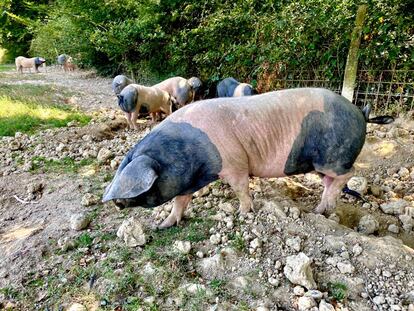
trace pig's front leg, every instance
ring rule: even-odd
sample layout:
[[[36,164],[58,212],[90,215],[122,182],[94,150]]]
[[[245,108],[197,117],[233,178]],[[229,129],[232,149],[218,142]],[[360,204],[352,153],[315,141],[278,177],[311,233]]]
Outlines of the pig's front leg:
[[[125,112],[125,115],[127,122],[129,128],[132,128],[131,119],[131,113]]]
[[[141,107],[137,107],[137,109],[131,113],[132,117],[131,115],[131,123],[134,129],[137,130],[138,130],[137,120],[139,112],[139,108]]]
[[[323,178],[324,187],[325,187],[323,192],[321,202],[314,210],[315,213],[322,214],[327,210],[335,208],[337,199],[342,190],[343,187],[352,176],[354,171],[353,168],[351,171],[345,174],[341,175],[337,175],[331,171],[326,173],[330,175],[325,175]]]
[[[161,229],[168,228],[174,225],[178,225],[179,221],[180,222],[185,211],[192,198],[192,194],[188,194],[190,195],[186,195],[176,196],[174,200],[173,207],[170,214],[162,223],[159,227]]]

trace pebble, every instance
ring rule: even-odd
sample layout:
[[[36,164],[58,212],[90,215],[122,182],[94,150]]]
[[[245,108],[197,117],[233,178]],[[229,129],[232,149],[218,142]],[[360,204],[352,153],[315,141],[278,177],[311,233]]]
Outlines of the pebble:
[[[323,298],[323,293],[318,290],[310,290],[305,293],[305,296],[310,297],[311,297],[316,300],[319,300]]]
[[[398,226],[394,224],[390,224],[388,227],[388,231],[393,233],[398,234],[399,232],[399,228]]]
[[[379,224],[378,222],[373,215],[372,215],[369,214],[362,217],[361,218],[358,225],[358,231],[360,232],[368,235],[373,233],[378,230],[379,226]]]
[[[384,297],[385,296],[380,296],[382,295],[378,296],[377,296],[373,298],[373,302],[377,305],[381,305],[386,303],[386,301]]]
[[[303,296],[298,299],[298,310],[301,311],[305,311],[310,309],[315,306],[316,306],[316,303],[314,299],[310,297]]]
[[[293,289],[293,293],[297,296],[303,296],[305,292],[305,289],[301,286],[295,286]]]
[[[319,305],[319,311],[335,311],[335,310],[334,306],[328,303],[324,300],[321,300],[320,304]]]
[[[362,247],[358,244],[356,244],[355,246],[354,244],[352,251],[354,255],[355,256],[359,256],[362,252],[363,251]]]
[[[303,253],[299,253],[298,255],[290,256],[286,257],[286,264],[284,268],[284,273],[287,278],[294,284],[300,285],[306,287],[304,288],[311,289],[316,288],[316,283],[315,283],[310,265],[312,260]]]
[[[298,252],[301,250],[301,243],[302,241],[300,237],[298,236],[291,238],[286,240],[286,245],[292,249]]]
[[[350,274],[354,272],[355,270],[351,263],[347,262],[338,262],[337,265],[337,267],[342,274]]]
[[[215,245],[218,245],[221,241],[221,235],[218,233],[213,235],[210,238],[210,242]]]
[[[82,206],[88,207],[89,206],[97,204],[99,201],[99,197],[91,193],[87,193],[82,197],[81,202]]]
[[[189,253],[191,249],[191,242],[189,241],[175,241],[174,244],[174,248],[179,252],[182,254],[189,254]]]
[[[275,287],[279,286],[280,283],[278,279],[271,277],[268,279],[268,281],[271,285]]]
[[[84,213],[79,213],[71,215],[70,220],[70,228],[73,230],[79,231],[87,228],[91,221],[91,219]]]
[[[146,242],[146,237],[142,227],[141,223],[133,217],[131,217],[128,219],[123,221],[117,232],[117,236],[122,239],[123,239],[126,245],[130,247],[143,246]]]
[[[68,311],[87,311],[87,308],[81,304],[77,303],[75,303],[71,305],[67,310]]]

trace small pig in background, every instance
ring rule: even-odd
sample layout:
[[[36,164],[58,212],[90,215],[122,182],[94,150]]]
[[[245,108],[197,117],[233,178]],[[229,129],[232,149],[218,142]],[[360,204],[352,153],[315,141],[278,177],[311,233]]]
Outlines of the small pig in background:
[[[133,81],[124,75],[118,75],[113,79],[112,84],[112,89],[115,94],[115,95],[119,95],[124,88],[128,85],[134,83]]]
[[[23,68],[28,68],[30,72],[30,68],[34,68],[36,73],[40,73],[39,72],[38,68],[43,65],[45,67],[46,60],[44,58],[40,57],[27,58],[22,56],[19,56],[15,58],[15,61],[16,69],[19,73],[23,73]]]
[[[202,83],[200,79],[196,77],[192,77],[186,81],[188,82],[188,83],[191,87],[193,91],[193,97],[192,101],[198,100],[201,99]]]
[[[128,124],[131,128],[138,129],[136,122],[141,108],[145,108],[152,117],[152,122],[156,122],[156,113],[162,112],[168,115],[172,113],[172,105],[175,104],[175,99],[165,91],[152,87],[147,87],[136,84],[128,84],[121,92],[118,96],[118,104],[123,111],[125,112]]]
[[[177,104],[175,108],[180,108],[188,104],[193,101],[194,97],[194,92],[192,86],[188,83],[187,79],[180,77],[172,77],[152,86],[159,89],[165,91],[175,98]]]
[[[325,188],[319,205],[315,208],[315,212],[320,213],[335,207],[337,198],[343,187],[353,174],[353,165],[365,141],[367,122],[385,124],[393,121],[392,117],[385,116],[369,119],[369,108],[362,111],[343,97],[325,89],[309,88],[300,88],[266,93],[261,95],[236,98],[220,98],[198,101],[175,112],[156,127],[130,150],[120,165],[112,182],[107,188],[103,197],[104,202],[114,200],[116,205],[122,208],[139,206],[148,207],[155,207],[175,198],[172,211],[159,228],[166,228],[178,223],[195,192],[216,179],[221,178],[228,182],[236,194],[240,202],[240,211],[245,214],[253,209],[253,203],[249,191],[249,176],[266,177],[280,177],[316,171],[322,175]]]
[[[250,96],[255,94],[255,92],[253,88],[250,84],[237,82],[237,80],[231,77],[224,79],[218,83],[217,88],[217,97],[231,97]]]

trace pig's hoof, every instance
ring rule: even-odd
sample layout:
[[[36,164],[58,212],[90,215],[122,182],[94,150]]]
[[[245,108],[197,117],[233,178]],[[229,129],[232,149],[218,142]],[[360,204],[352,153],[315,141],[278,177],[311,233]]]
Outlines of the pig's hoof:
[[[178,224],[180,220],[175,217],[175,216],[171,214],[157,227],[160,229],[165,229],[173,226]]]

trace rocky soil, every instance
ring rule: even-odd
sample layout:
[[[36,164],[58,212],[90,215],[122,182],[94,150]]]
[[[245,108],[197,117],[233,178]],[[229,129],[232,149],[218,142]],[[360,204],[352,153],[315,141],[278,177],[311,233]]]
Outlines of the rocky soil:
[[[229,186],[218,181],[199,191],[194,198],[183,222],[177,227],[158,231],[157,226],[172,209],[171,203],[149,210],[139,208],[119,211],[111,204],[100,204],[100,197],[126,152],[151,129],[149,120],[140,119],[141,131],[128,130],[110,89],[110,80],[96,77],[93,73],[79,72],[64,74],[56,69],[24,79],[13,73],[8,73],[7,83],[51,83],[66,86],[77,94],[63,102],[79,106],[93,116],[91,123],[83,128],[72,122],[66,128],[44,130],[33,135],[18,133],[13,137],[0,137],[0,224],[0,308],[15,310],[317,310],[414,310],[414,121],[410,113],[387,126],[370,125],[365,146],[356,164],[356,177],[349,182],[349,187],[363,193],[365,203],[343,194],[336,209],[325,216],[312,214],[311,210],[318,204],[323,187],[316,173],[276,179],[252,179],[250,186],[253,195],[256,212],[245,215],[238,215],[238,201]]]

